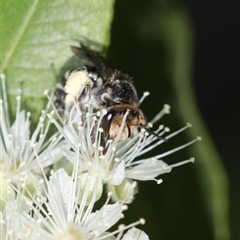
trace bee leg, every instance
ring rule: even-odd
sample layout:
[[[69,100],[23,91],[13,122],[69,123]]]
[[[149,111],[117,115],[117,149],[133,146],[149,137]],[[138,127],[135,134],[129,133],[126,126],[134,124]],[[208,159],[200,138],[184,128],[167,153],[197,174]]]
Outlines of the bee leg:
[[[85,103],[89,101],[90,97],[90,87],[87,85],[86,85],[78,98],[79,105],[82,112],[83,112],[87,109],[85,109],[86,107]]]
[[[131,129],[129,125],[130,124],[126,124],[128,133],[128,138],[130,138],[132,134],[131,133]]]
[[[150,134],[153,135],[159,139],[160,139],[166,142],[169,140],[157,134],[151,129],[141,124],[139,126],[144,129]]]
[[[60,88],[56,88],[55,93],[54,91],[55,97],[54,101],[58,114],[62,117],[64,116],[65,108],[65,101],[66,95],[65,91],[64,91]]]
[[[89,100],[90,92],[90,87],[87,85],[86,85],[80,95],[78,99],[79,102],[82,103],[87,102]]]
[[[103,150],[103,155],[105,155],[107,153],[109,145],[108,147],[106,144]]]

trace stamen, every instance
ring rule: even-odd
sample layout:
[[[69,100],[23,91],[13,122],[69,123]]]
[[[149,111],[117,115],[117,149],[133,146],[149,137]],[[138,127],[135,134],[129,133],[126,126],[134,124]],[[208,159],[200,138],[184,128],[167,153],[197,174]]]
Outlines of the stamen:
[[[197,141],[201,140],[200,139],[199,137],[197,138],[196,139],[189,142],[185,144],[175,148],[162,154],[157,155],[156,158],[159,159],[163,158],[164,157],[180,150],[190,145],[191,145]]]
[[[194,163],[195,159],[196,158],[191,157],[193,158],[191,158],[187,160],[182,161],[175,164],[170,165],[171,168],[178,167],[185,164],[190,163]]]
[[[158,179],[156,180],[157,184],[160,184],[164,181],[162,179]]]
[[[9,109],[8,104],[7,95],[6,82],[6,78],[5,74],[1,73],[0,75],[2,86],[2,92],[1,92],[3,103],[3,109],[6,110],[2,113],[5,114],[5,118],[4,119],[6,126],[9,127],[10,125]]]
[[[143,95],[139,101],[139,105],[143,102],[146,97],[150,95],[150,92],[147,91],[143,93]]]
[[[47,98],[48,100],[48,104],[46,108],[47,109],[48,109],[50,105],[51,105],[54,110],[54,112],[57,116],[61,123],[64,124],[62,118],[59,114],[56,108],[54,102],[53,104],[52,98],[53,92],[50,97],[49,93],[48,95],[49,91],[47,88],[44,92],[44,94]]]
[[[103,236],[98,238],[98,240],[105,239],[112,236],[116,234],[121,234],[128,229],[129,229],[138,225],[144,225],[145,223],[145,219],[142,218],[137,221],[126,226],[122,224],[120,225],[119,226],[118,230],[116,230],[110,233],[106,234]]]
[[[171,137],[175,136],[193,125],[189,124],[191,123],[187,123],[186,126],[176,131],[171,134],[170,134],[167,136],[165,137],[168,139],[173,138]]]
[[[163,109],[151,120],[152,125],[153,124],[160,120],[165,114],[169,114],[170,112],[170,105],[166,104],[165,104]]]
[[[125,123],[130,110],[127,110],[123,117],[122,122],[117,134],[116,139],[115,137],[114,141],[116,144],[120,139],[120,137],[122,134]]]

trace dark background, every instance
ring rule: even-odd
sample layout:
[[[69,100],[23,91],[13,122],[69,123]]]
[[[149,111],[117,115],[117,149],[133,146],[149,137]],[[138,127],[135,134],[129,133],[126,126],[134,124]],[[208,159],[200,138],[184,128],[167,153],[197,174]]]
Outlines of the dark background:
[[[225,0],[215,1],[192,1],[188,0],[184,2],[189,12],[192,21],[195,27],[195,50],[193,66],[193,82],[197,98],[198,106],[210,133],[220,154],[230,182],[230,212],[232,231],[232,239],[240,239],[239,231],[240,221],[240,200],[239,196],[240,184],[240,131],[239,127],[240,123],[240,94],[239,90],[240,72],[239,74],[240,64],[239,58],[240,54],[240,40],[239,35],[240,31],[239,16],[239,1],[229,1]]]
[[[240,145],[239,112],[240,108],[239,89],[239,49],[239,2],[224,0],[215,1],[211,0],[195,1],[188,0],[182,1],[160,1],[155,0],[141,1],[134,1],[120,0],[116,2],[114,19],[112,27],[112,36],[110,48],[108,54],[111,61],[116,67],[138,79],[134,81],[139,94],[146,90],[150,90],[151,94],[147,101],[152,102],[142,106],[149,110],[150,118],[157,113],[155,101],[171,102],[171,96],[163,90],[168,89],[167,75],[164,75],[164,70],[156,71],[156,61],[162,63],[163,68],[165,67],[164,54],[164,48],[158,41],[144,35],[144,25],[147,21],[153,33],[158,30],[149,19],[158,11],[155,7],[159,3],[159,15],[166,4],[169,8],[184,7],[192,25],[194,39],[192,69],[192,81],[199,110],[218,151],[229,181],[230,191],[230,213],[231,239],[240,239],[239,231],[240,217],[240,200],[239,196],[240,184],[239,176],[240,164]],[[201,198],[198,192],[198,182],[191,172],[191,166],[174,169],[175,179],[171,180],[171,174],[164,176],[164,184],[158,186],[154,183],[150,184],[140,183],[140,192],[137,196],[133,205],[139,206],[130,211],[130,219],[136,220],[136,216],[141,217],[149,214],[150,218],[154,215],[156,219],[148,218],[146,226],[141,227],[149,234],[150,239],[214,239],[208,214],[199,202]],[[186,183],[191,185],[180,198],[177,194]],[[177,178],[182,180],[176,184]]]

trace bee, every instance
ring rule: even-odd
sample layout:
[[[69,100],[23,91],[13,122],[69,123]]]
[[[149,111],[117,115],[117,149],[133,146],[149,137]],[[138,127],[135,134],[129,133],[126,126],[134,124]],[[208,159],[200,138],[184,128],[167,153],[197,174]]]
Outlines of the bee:
[[[71,48],[73,52],[76,56],[80,58],[85,59],[93,63],[97,70],[98,78],[98,86],[94,86],[92,89],[93,103],[94,107],[99,109],[104,107],[108,113],[102,118],[102,127],[105,133],[106,139],[114,139],[117,135],[121,126],[125,114],[128,110],[128,114],[124,126],[121,137],[121,139],[125,139],[131,137],[133,132],[136,127],[141,127],[146,126],[146,121],[144,116],[142,112],[139,108],[139,100],[137,92],[134,86],[131,78],[127,75],[122,73],[118,70],[112,68],[108,62],[98,53],[93,51],[82,45],[80,47],[76,47],[72,46]]]
[[[93,51],[81,44],[80,47],[71,46],[71,49],[75,55],[81,59],[87,60],[93,64],[79,67],[67,72],[60,80],[59,84],[55,91],[55,104],[60,116],[67,115],[71,109],[72,105],[76,102],[78,102],[81,109],[84,109],[85,103],[91,103],[95,109],[106,109],[106,114],[102,119],[101,125],[104,131],[105,140],[115,139],[123,122],[124,115],[128,112],[123,128],[120,139],[125,139],[131,137],[135,129],[139,127],[146,129],[148,132],[152,132],[146,126],[147,122],[145,116],[139,108],[139,100],[137,92],[132,81],[132,78],[111,67],[109,63],[98,53]]]

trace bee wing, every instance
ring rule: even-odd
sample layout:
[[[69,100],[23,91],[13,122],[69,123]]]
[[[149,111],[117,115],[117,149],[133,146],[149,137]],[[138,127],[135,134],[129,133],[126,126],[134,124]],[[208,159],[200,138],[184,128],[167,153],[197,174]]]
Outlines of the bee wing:
[[[93,51],[85,46],[81,44],[81,47],[79,47],[71,46],[71,49],[74,54],[78,57],[84,59],[85,59],[93,63],[96,67],[104,83],[105,83],[110,80],[115,73],[115,71],[111,68],[109,63],[98,53]]]

